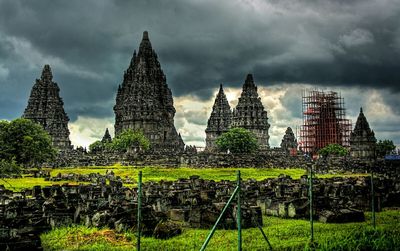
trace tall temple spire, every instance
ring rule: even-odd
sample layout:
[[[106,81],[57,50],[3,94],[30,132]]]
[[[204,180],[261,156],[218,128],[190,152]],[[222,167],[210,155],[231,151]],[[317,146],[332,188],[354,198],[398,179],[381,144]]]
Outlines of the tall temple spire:
[[[145,135],[150,141],[152,149],[166,149],[179,151],[183,151],[184,145],[180,139],[174,125],[175,107],[174,109],[172,94],[166,82],[166,78],[162,70],[156,54],[151,45],[147,31],[144,31],[142,39],[137,54],[134,53],[130,64],[124,75],[123,81],[117,93],[116,104],[114,107],[115,117],[115,136],[127,129],[131,129],[142,130]]]
[[[246,78],[245,82],[243,86],[242,92],[237,105],[233,113],[232,127],[239,127],[247,129],[253,132],[257,139],[261,149],[265,149],[269,148],[269,136],[268,132],[270,125],[268,122],[267,112],[264,110],[264,106],[262,105],[261,98],[258,96],[257,87],[254,83],[253,76],[249,73]]]
[[[39,124],[48,132],[51,137],[53,146],[61,150],[67,150],[72,148],[69,138],[69,134],[68,123],[69,119],[63,108],[64,104],[59,94],[60,89],[56,83],[52,81],[53,75],[49,65],[45,65],[42,72],[41,79],[36,79],[36,82],[32,88],[28,104],[22,116],[23,118],[30,119]]]
[[[249,88],[255,87],[256,89],[256,87],[254,83],[253,76],[252,74],[248,74],[245,81],[243,88],[247,88],[251,87]]]
[[[107,127],[104,135],[101,141],[103,143],[110,143],[112,140],[111,136]]]
[[[144,31],[143,34],[142,40],[139,47],[138,53],[138,57],[143,59],[147,57],[150,58],[156,56],[154,51],[153,51],[151,43],[149,39],[149,36],[147,31]]]
[[[41,80],[44,81],[52,81],[53,77],[51,69],[49,65],[47,64],[45,65],[44,66],[42,71]]]
[[[363,112],[363,110],[361,106],[359,115],[357,119],[353,133],[356,135],[362,135],[364,132],[369,135],[375,134],[371,130],[369,124]]]
[[[360,112],[355,125],[354,129],[350,135],[350,152],[351,156],[361,158],[373,158],[375,155],[375,148],[376,140],[374,132],[371,129],[361,106]]]
[[[218,94],[216,96],[212,111],[207,123],[207,127],[205,131],[206,133],[206,151],[213,151],[216,149],[215,140],[223,133],[228,131],[231,127],[232,113],[229,103],[224,92],[222,84],[221,83]]]

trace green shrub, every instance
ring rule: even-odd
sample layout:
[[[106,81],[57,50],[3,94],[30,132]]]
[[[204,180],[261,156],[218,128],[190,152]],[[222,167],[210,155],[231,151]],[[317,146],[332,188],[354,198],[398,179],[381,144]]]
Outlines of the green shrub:
[[[219,150],[225,152],[229,150],[232,153],[252,153],[258,150],[258,144],[255,135],[251,132],[243,128],[232,128],[227,132],[218,137],[216,141],[216,144]]]

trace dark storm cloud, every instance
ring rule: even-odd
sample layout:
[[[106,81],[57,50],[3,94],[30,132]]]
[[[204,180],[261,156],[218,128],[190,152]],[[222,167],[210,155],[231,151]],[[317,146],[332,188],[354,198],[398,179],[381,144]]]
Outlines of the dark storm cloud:
[[[30,89],[45,63],[52,63],[54,78],[59,84],[67,112],[73,121],[80,115],[99,117],[111,117],[116,89],[128,64],[134,49],[138,48],[143,30],[148,30],[153,44],[174,95],[179,96],[189,94],[208,100],[220,82],[232,87],[241,86],[247,73],[253,72],[258,85],[270,85],[284,83],[306,83],[331,86],[365,86],[390,89],[397,94],[400,90],[400,29],[398,25],[400,18],[400,1],[276,1],[249,0],[245,1],[193,1],[183,0],[159,1],[151,0],[129,1],[53,1],[32,1],[0,0],[0,67],[7,68],[8,76],[0,77],[2,102],[0,115],[7,118],[19,116],[26,104]],[[12,102],[4,102],[12,92],[16,97]],[[292,101],[289,106],[296,107]]]

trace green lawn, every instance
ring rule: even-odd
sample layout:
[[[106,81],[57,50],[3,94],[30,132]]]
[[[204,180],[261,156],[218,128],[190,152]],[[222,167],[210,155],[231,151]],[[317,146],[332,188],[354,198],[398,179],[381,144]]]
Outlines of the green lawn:
[[[371,226],[371,214],[366,214],[367,221],[362,223],[333,224],[315,223],[315,238],[317,250],[400,250],[400,210],[389,210],[377,214],[377,227],[376,232]],[[116,234],[113,230],[89,228],[81,226],[56,229],[41,236],[44,250],[133,250],[136,244],[136,236],[132,233]],[[309,250],[309,222],[304,220],[283,219],[272,217],[264,217],[264,225],[263,229],[268,237],[274,250]],[[199,250],[209,231],[209,230],[185,229],[182,235],[166,240],[160,240],[149,237],[143,237],[141,244],[142,250]],[[207,250],[237,250],[237,232],[233,230],[217,230],[209,244]],[[260,231],[256,228],[243,230],[243,250],[268,250]]]
[[[136,180],[140,169],[143,173],[143,181],[177,180],[179,178],[188,178],[193,175],[198,175],[204,179],[219,181],[222,180],[236,180],[236,171],[241,169],[241,175],[244,180],[250,179],[262,180],[268,178],[276,178],[281,174],[290,175],[294,180],[305,174],[305,169],[284,169],[262,168],[206,168],[202,169],[196,168],[171,168],[149,167],[137,167],[114,165],[116,166],[96,167],[60,168],[54,169],[49,169],[52,177],[60,173],[76,173],[83,174],[96,173],[105,174],[107,170],[112,170],[117,175],[124,177],[129,176],[132,180]],[[19,191],[26,188],[31,188],[35,185],[46,186],[54,184],[62,184],[66,183],[65,181],[57,182],[52,182],[46,181],[42,178],[23,177],[19,179],[0,179],[0,184],[3,184],[7,188],[15,191]],[[366,174],[336,174],[338,175],[327,174],[317,176],[323,178],[328,178],[336,176],[361,176]],[[77,183],[69,182],[71,184],[75,184]]]

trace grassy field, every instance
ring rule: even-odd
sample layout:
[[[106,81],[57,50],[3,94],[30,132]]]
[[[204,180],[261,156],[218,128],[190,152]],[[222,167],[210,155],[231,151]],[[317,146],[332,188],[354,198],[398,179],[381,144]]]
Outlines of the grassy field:
[[[133,180],[137,179],[138,172],[141,170],[143,173],[143,181],[176,180],[180,178],[188,178],[193,175],[198,175],[204,179],[219,181],[222,180],[236,180],[236,171],[241,169],[241,175],[244,180],[250,179],[261,180],[269,178],[276,178],[281,174],[290,175],[294,180],[305,174],[305,169],[290,169],[254,168],[206,168],[202,169],[192,168],[170,168],[148,167],[140,167],[124,166],[114,165],[116,166],[67,168],[47,169],[51,171],[51,176],[55,176],[59,173],[65,174],[70,173],[86,174],[95,173],[105,174],[107,170],[112,170],[115,174],[124,178],[128,176]],[[57,182],[52,182],[46,181],[42,178],[23,177],[19,179],[0,179],[0,184],[3,184],[7,188],[15,191],[19,191],[26,188],[31,188],[35,185],[46,186],[54,184],[62,184],[66,183],[65,181]],[[360,176],[366,174],[337,174],[339,175],[326,174],[317,176],[323,178],[328,178],[336,176]],[[77,184],[73,182],[68,182],[71,184]]]
[[[400,210],[389,210],[377,214],[377,227],[375,231],[371,226],[371,214],[366,214],[367,221],[362,223],[333,224],[315,223],[315,246],[317,250],[400,250]],[[134,233],[119,234],[107,229],[88,228],[81,226],[56,229],[41,236],[44,250],[133,250],[136,244],[136,238]],[[263,229],[268,237],[274,250],[310,250],[309,241],[309,222],[304,220],[283,219],[272,217],[264,217],[264,225]],[[160,240],[149,237],[143,237],[141,244],[142,250],[199,250],[210,230],[185,229],[182,235],[166,240]],[[233,230],[217,230],[209,244],[207,250],[237,250],[237,232]],[[243,250],[268,250],[267,245],[258,229],[243,229]]]

